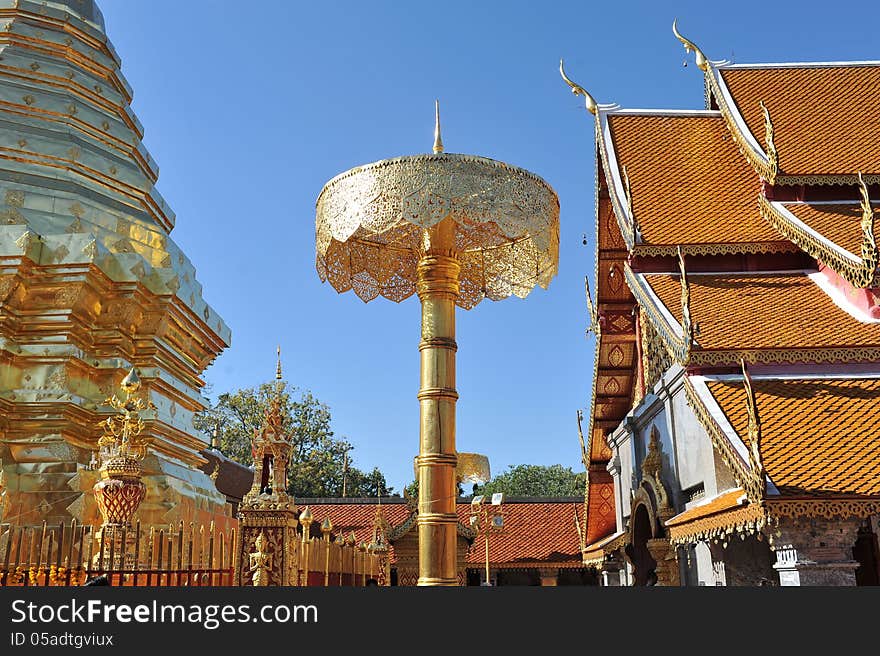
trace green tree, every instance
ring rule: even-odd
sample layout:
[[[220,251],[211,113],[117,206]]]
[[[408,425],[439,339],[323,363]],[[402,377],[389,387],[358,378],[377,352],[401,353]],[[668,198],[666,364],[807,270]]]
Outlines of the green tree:
[[[580,496],[584,494],[585,472],[576,473],[569,467],[564,467],[560,464],[547,466],[522,464],[515,466],[509,466],[508,470],[497,476],[482,486],[478,485],[474,486],[474,494],[490,495],[497,492],[504,492],[506,496],[529,497],[545,497]]]
[[[332,430],[330,408],[307,391],[301,392],[295,388],[289,390],[283,382],[279,396],[285,431],[291,436],[292,445],[290,466],[288,471],[289,493],[297,497],[336,497],[342,495],[344,461],[353,448],[346,440],[336,438]],[[217,431],[220,449],[227,457],[245,465],[252,465],[251,441],[254,434],[262,425],[265,415],[276,392],[275,383],[265,383],[256,388],[247,388],[219,395],[217,404],[194,417],[194,427],[209,438]],[[384,475],[376,467],[368,474],[348,464],[346,490],[347,496],[376,496],[378,489],[383,496],[389,496],[394,490],[387,485]]]
[[[405,486],[404,490],[404,494],[410,498],[417,499],[419,494],[419,482],[415,478],[412,482]],[[464,496],[464,489],[461,482],[457,482],[457,495],[460,497]]]

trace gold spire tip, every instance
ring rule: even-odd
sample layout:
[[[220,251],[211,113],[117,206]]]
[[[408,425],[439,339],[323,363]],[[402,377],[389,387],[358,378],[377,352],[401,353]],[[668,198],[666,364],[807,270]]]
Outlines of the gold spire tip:
[[[276,376],[276,380],[281,380],[282,378],[281,350],[280,345],[276,349],[277,357]]]
[[[433,152],[437,154],[445,152],[441,136],[439,105],[439,100],[435,100],[435,126],[434,137]]]

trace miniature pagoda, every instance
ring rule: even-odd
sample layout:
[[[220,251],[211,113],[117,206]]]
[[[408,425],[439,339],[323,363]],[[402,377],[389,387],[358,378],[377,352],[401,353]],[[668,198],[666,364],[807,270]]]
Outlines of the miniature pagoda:
[[[597,568],[605,585],[850,585],[878,583],[878,513],[880,509],[880,455],[870,419],[880,400],[880,287],[873,202],[880,201],[880,134],[869,116],[880,84],[880,62],[745,65],[710,60],[673,26],[677,37],[695,57],[705,85],[706,108],[701,110],[631,110],[600,103],[559,69],[574,93],[584,97],[595,122],[597,165],[595,299],[589,299],[590,328],[596,337],[592,400],[585,445],[588,479],[582,561]]]
[[[101,435],[100,425],[113,411],[106,403],[129,368],[137,367],[145,394],[156,408],[144,412],[142,438],[149,447],[141,464],[146,492],[137,517],[146,525],[217,521],[224,526],[231,522],[224,497],[200,466],[207,462],[199,453],[206,445],[192,428],[192,416],[204,408],[202,372],[230,342],[230,331],[214,310],[206,304],[192,264],[170,237],[176,217],[155,188],[159,169],[142,144],[143,128],[131,109],[132,91],[120,71],[120,59],[106,35],[102,14],[93,0],[17,1],[0,8],[0,115],[0,366],[0,458],[5,486],[5,520],[28,525],[77,519],[81,524],[100,521],[92,489],[100,474],[87,465]]]

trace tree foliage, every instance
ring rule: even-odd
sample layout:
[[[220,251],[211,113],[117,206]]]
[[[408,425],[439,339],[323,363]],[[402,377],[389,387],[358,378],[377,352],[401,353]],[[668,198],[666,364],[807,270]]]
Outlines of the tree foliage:
[[[354,448],[346,440],[336,438],[332,430],[330,408],[307,391],[289,390],[283,382],[280,397],[284,429],[292,439],[292,450],[289,471],[289,493],[297,497],[342,497],[344,459],[349,452],[349,463],[346,476],[346,497],[360,497],[389,496],[393,490],[387,486],[384,476],[377,467],[367,473],[351,466],[350,452]],[[193,419],[195,428],[205,434],[209,440],[214,431],[218,432],[220,450],[229,458],[248,466],[252,464],[251,441],[254,434],[261,426],[270,402],[276,392],[274,383],[265,383],[256,388],[247,388],[219,395],[217,403]]]
[[[525,497],[546,497],[581,496],[584,492],[586,477],[584,472],[576,473],[569,467],[564,467],[560,464],[547,466],[522,464],[515,466],[509,466],[507,470],[483,485],[474,486],[474,494],[490,495],[497,492],[503,492],[506,496]]]

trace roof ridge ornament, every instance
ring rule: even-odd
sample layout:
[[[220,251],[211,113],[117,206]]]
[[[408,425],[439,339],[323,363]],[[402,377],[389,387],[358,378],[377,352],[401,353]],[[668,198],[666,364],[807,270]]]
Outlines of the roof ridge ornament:
[[[629,215],[631,236],[632,243],[635,244],[641,241],[641,237],[637,221],[634,213],[631,189],[631,185],[626,166],[622,166],[624,190],[627,206],[626,208]]]
[[[439,99],[435,99],[435,128],[434,135],[433,154],[440,154],[444,152],[444,147],[441,135],[440,117],[439,106]]]
[[[751,480],[744,483],[747,495],[752,503],[758,503],[762,500],[765,490],[765,473],[760,452],[762,430],[751,379],[745,359],[741,358],[741,364],[744,389],[746,393],[746,407],[748,419],[747,433],[749,461]]]
[[[860,224],[862,232],[861,255],[865,270],[865,286],[870,286],[873,282],[878,262],[878,252],[874,232],[874,211],[870,199],[869,191],[861,172],[858,172],[859,189],[861,196],[861,210],[862,214]]]
[[[577,425],[583,465],[585,469],[585,482],[583,507],[584,519],[584,526],[582,531],[578,521],[577,512],[577,506],[575,506],[575,520],[579,536],[580,550],[582,555],[586,548],[587,518],[589,507],[589,488],[590,484],[589,479],[589,458],[585,440],[583,434],[582,427],[583,413],[580,407],[577,411]]]
[[[586,335],[593,333],[599,339],[601,328],[599,322],[598,310],[592,299],[589,283],[589,277],[585,275],[585,294],[589,320],[589,325],[586,330]]]
[[[571,89],[572,93],[575,95],[582,95],[585,99],[585,106],[588,111],[596,117],[598,110],[598,104],[591,94],[588,93],[584,88],[573,81],[566,75],[564,68],[564,62],[562,58],[560,60],[559,71],[562,78]]]
[[[774,127],[771,120],[769,111],[763,101],[759,99],[759,105],[763,114],[765,130],[765,140],[767,149],[768,165],[767,175],[768,181],[771,185],[775,183],[775,180],[778,173],[778,152],[775,145],[774,136]]]
[[[672,30],[677,39],[684,45],[686,52],[694,52],[695,56],[695,62],[698,68],[705,72],[708,72],[709,65],[709,61],[704,54],[692,41],[681,35],[677,28],[677,19],[673,19]]]
[[[680,246],[678,248],[678,257],[680,273],[681,291],[682,319],[682,329],[683,333],[682,348],[679,359],[684,365],[689,359],[690,352],[694,341],[694,333],[690,310],[690,293],[685,264],[684,256]]]

